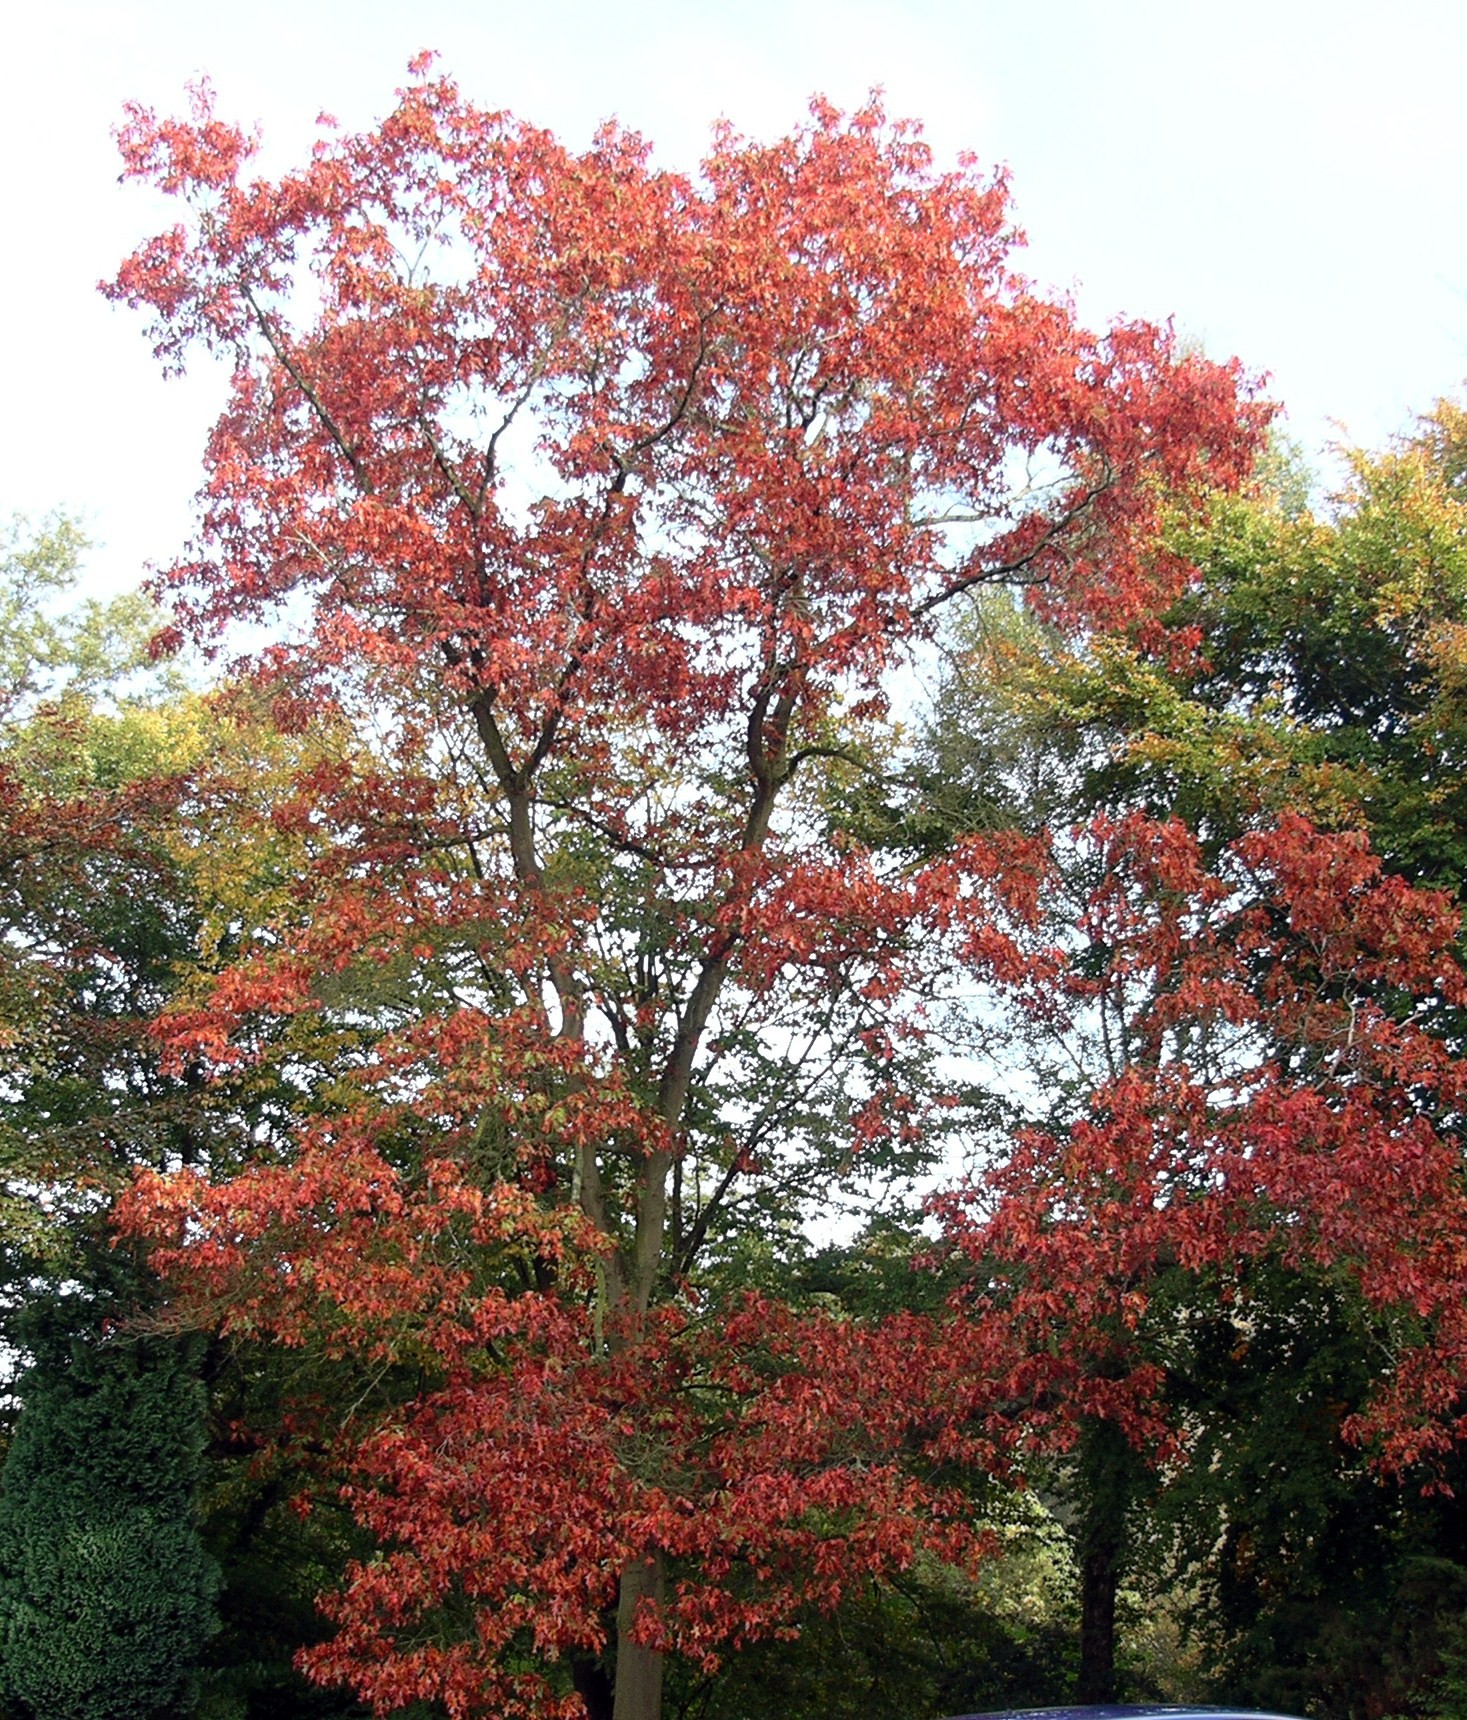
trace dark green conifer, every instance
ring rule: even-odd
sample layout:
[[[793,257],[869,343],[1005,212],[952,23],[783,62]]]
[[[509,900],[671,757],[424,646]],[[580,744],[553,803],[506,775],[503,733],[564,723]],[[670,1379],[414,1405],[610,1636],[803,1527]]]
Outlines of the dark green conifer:
[[[172,1339],[115,1333],[101,1338],[70,1338],[54,1331],[35,1346],[36,1359],[21,1383],[22,1412],[0,1481],[0,1670],[5,1696],[37,1720],[161,1720],[187,1711],[202,1650],[216,1627],[217,1574],[200,1541],[194,1509],[203,1448],[203,1397],[191,1345]]]

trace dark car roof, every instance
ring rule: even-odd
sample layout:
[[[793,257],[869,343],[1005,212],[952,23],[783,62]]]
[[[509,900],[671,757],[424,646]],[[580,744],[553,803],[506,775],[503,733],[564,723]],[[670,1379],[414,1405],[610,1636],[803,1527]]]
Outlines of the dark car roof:
[[[1021,1710],[1015,1709],[992,1711],[964,1716],[954,1716],[951,1720],[1296,1720],[1291,1716],[1284,1716],[1261,1711],[1221,1706],[1144,1704],[1140,1705],[1109,1704],[1105,1705],[1070,1705]]]

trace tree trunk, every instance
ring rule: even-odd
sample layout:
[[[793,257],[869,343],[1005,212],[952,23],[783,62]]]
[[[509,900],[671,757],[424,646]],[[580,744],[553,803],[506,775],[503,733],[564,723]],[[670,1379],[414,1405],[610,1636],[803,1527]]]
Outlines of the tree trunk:
[[[1080,1663],[1076,1692],[1077,1703],[1107,1703],[1115,1700],[1116,1598],[1124,1559],[1126,1519],[1131,1498],[1136,1457],[1124,1436],[1112,1421],[1091,1421],[1082,1436],[1079,1460],[1082,1497],[1077,1552],[1081,1581]]]
[[[663,1666],[663,1653],[632,1641],[632,1628],[640,1603],[645,1600],[660,1610],[664,1595],[664,1568],[660,1553],[650,1559],[628,1566],[621,1575],[617,1614],[617,1647],[613,1720],[660,1720]]]
[[[1085,1552],[1081,1564],[1081,1600],[1080,1663],[1075,1700],[1082,1704],[1109,1703],[1115,1700],[1115,1615],[1118,1580],[1118,1547],[1094,1544]]]
[[[600,1657],[578,1656],[572,1660],[571,1669],[573,1687],[583,1702],[588,1720],[614,1720],[613,1705],[614,1697],[612,1681]]]

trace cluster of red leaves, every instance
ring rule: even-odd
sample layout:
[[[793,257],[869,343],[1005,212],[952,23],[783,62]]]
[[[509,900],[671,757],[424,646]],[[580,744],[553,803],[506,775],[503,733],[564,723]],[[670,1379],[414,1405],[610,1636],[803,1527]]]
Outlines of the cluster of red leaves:
[[[1005,1382],[998,1400],[1022,1411],[1024,1438],[1070,1440],[1081,1416],[1116,1418],[1139,1443],[1174,1452],[1182,1429],[1166,1417],[1156,1345],[1143,1339],[1152,1298],[1178,1269],[1246,1323],[1246,1271],[1261,1258],[1349,1283],[1377,1315],[1394,1321],[1401,1365],[1383,1378],[1376,1399],[1345,1428],[1397,1472],[1444,1452],[1466,1431],[1461,1384],[1467,1373],[1467,1199],[1461,1149],[1467,1067],[1443,1042],[1441,1016],[1467,1002],[1467,982],[1452,953],[1459,919],[1449,900],[1385,875],[1360,836],[1323,834],[1297,816],[1241,841],[1215,870],[1183,826],[1136,817],[1090,829],[1100,880],[1084,897],[1078,940],[1042,948],[1042,984],[1028,991],[1022,1006],[1078,1038],[1087,1012],[1109,1006],[1111,1067],[1068,1127],[1028,1129],[989,1177],[938,1202],[950,1239],[974,1261],[975,1281],[965,1297],[975,1368]],[[1019,945],[1042,930],[1038,913],[1013,934]]]
[[[488,684],[530,733],[556,708],[587,743],[629,704],[674,732],[696,730],[738,698],[751,636],[807,660],[828,694],[840,675],[879,676],[919,619],[957,589],[1004,574],[1048,584],[1051,603],[1111,627],[1153,616],[1187,571],[1156,559],[1152,526],[1162,496],[1237,480],[1267,414],[1238,402],[1236,370],[1177,352],[1168,332],[1137,323],[1094,337],[1012,272],[1006,189],[966,168],[938,175],[918,137],[869,110],[848,119],[821,105],[805,130],[767,147],[722,134],[698,181],[653,169],[641,140],[609,128],[580,156],[509,116],[476,110],[442,79],[415,85],[377,131],[323,142],[307,169],[276,182],[240,182],[252,145],[202,112],[186,124],[135,111],[121,137],[127,169],[191,200],[194,222],[129,258],[111,292],[154,311],[160,355],[175,362],[199,340],[238,357],[234,399],[209,447],[202,558],[180,570],[182,619],[208,631],[306,589],[314,602],[313,660],[419,662],[446,642],[472,642],[475,686]],[[534,428],[544,494],[517,502],[504,487],[516,419]],[[293,327],[291,289],[310,267],[319,306],[314,326]],[[1036,490],[1013,484],[1016,454],[1042,461]]]
[[[674,1563],[666,1604],[642,1609],[637,1639],[712,1669],[731,1647],[784,1630],[799,1607],[833,1606],[855,1581],[908,1567],[922,1546],[952,1558],[970,1557],[975,1547],[954,1500],[936,1497],[893,1460],[921,1420],[885,1389],[896,1370],[918,1365],[932,1335],[917,1328],[868,1332],[751,1298],[713,1327],[668,1309],[634,1348],[599,1363],[549,1355],[486,1378],[459,1380],[416,1405],[408,1418],[362,1445],[350,1494],[360,1518],[393,1552],[349,1573],[347,1588],[329,1607],[340,1634],[308,1659],[318,1676],[349,1681],[383,1707],[407,1694],[438,1697],[452,1713],[580,1713],[577,1697],[556,1705],[545,1676],[514,1669],[528,1648],[545,1662],[603,1647],[620,1572],[654,1548]],[[448,1641],[414,1629],[455,1596],[472,1604],[474,1626]]]
[[[709,1318],[695,1303],[666,1307],[631,1334],[591,1296],[599,1242],[580,1219],[502,1181],[486,1193],[447,1160],[407,1177],[366,1144],[368,1128],[310,1130],[291,1166],[251,1171],[215,1188],[196,1178],[143,1176],[120,1206],[120,1223],[153,1239],[160,1268],[179,1273],[179,1295],[231,1332],[379,1363],[415,1363],[439,1383],[387,1416],[344,1430],[345,1497],[385,1552],[349,1570],[343,1592],[326,1603],[339,1632],[302,1661],[316,1678],[348,1682],[384,1712],[410,1698],[442,1700],[451,1714],[574,1715],[580,1698],[557,1698],[553,1673],[524,1669],[527,1648],[546,1665],[604,1648],[621,1572],[653,1550],[675,1563],[667,1604],[638,1618],[639,1640],[713,1667],[727,1650],[782,1629],[801,1606],[834,1606],[853,1580],[908,1567],[922,1547],[961,1560],[977,1549],[959,1502],[912,1475],[900,1457],[929,1443],[951,1406],[915,1383],[946,1381],[940,1329],[912,1317],[870,1328],[751,1296]],[[515,1268],[554,1266],[554,1288],[537,1292]],[[467,1604],[471,1626],[445,1631],[439,1621]]]
[[[1069,1130],[1029,1130],[987,1186],[941,1203],[949,1232],[980,1274],[949,1322],[900,1319],[869,1327],[755,1300],[708,1314],[685,1298],[632,1329],[593,1289],[609,1239],[545,1193],[533,1170],[580,1147],[635,1162],[657,1143],[659,1125],[616,1066],[599,1066],[582,1043],[548,1040],[535,1013],[425,1017],[378,1042],[357,1111],[303,1127],[294,1159],[211,1187],[203,1178],[143,1178],[119,1214],[228,1330],[378,1362],[424,1363],[438,1384],[348,1443],[348,1497],[385,1548],[329,1604],[339,1634],[308,1658],[316,1677],[346,1680],[384,1709],[410,1696],[442,1699],[454,1713],[556,1713],[554,1675],[525,1671],[525,1650],[550,1661],[603,1647],[620,1571],[655,1550],[677,1573],[664,1607],[644,1610],[640,1640],[702,1660],[785,1625],[798,1604],[833,1604],[855,1575],[902,1568],[922,1545],[969,1555],[953,1502],[919,1483],[911,1458],[1003,1465],[1026,1448],[1070,1440],[1081,1417],[1112,1417],[1155,1451],[1177,1449],[1157,1364],[1140,1340],[1158,1276],[1180,1267],[1229,1296],[1252,1259],[1346,1274],[1372,1306],[1417,1323],[1409,1356],[1356,1431],[1402,1468],[1453,1439],[1467,1340],[1467,1213],[1455,1136],[1467,1075],[1432,1028],[1429,1011],[1467,1001],[1450,904],[1384,876],[1362,842],[1288,819],[1213,866],[1182,826],[1136,818],[1092,827],[1096,880],[1067,920],[1057,854],[1039,838],[973,842],[930,868],[924,893],[906,897],[855,870],[869,903],[841,917],[846,937],[890,919],[924,924],[1028,1014],[1077,1033],[1107,995],[1129,997],[1128,1057]],[[472,1151],[487,1105],[520,1170],[486,1184]],[[436,1628],[467,1603],[472,1629]]]

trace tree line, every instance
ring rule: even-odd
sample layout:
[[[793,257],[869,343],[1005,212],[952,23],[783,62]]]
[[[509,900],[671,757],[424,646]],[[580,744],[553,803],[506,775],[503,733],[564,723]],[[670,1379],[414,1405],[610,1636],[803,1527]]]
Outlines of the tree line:
[[[1461,736],[1467,615],[1467,419],[1444,403],[1321,504],[1250,379],[1141,322],[1092,333],[1020,275],[1003,179],[936,167],[914,128],[826,107],[768,146],[721,131],[697,179],[660,170],[638,137],[608,127],[585,152],[473,103],[423,62],[389,118],[275,181],[250,178],[253,141],[198,101],[187,121],[133,109],[120,135],[127,172],[181,198],[184,221],[128,258],[109,292],[146,312],[163,363],[222,354],[234,380],[206,452],[196,541],[149,601],[69,602],[84,545],[64,518],[12,532],[5,565],[0,1101],[6,1341],[23,1366],[0,1495],[0,1688],[18,1716],[557,1715],[583,1720],[942,1713],[1122,1695],[1228,1699],[1328,1716],[1456,1715],[1467,1639],[1467,1528],[1457,1501],[1467,1309]]]

